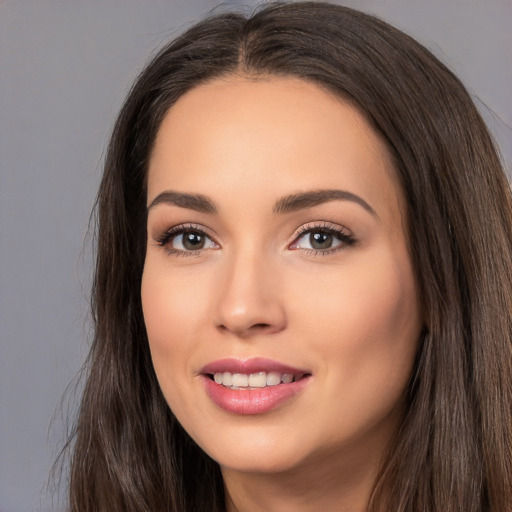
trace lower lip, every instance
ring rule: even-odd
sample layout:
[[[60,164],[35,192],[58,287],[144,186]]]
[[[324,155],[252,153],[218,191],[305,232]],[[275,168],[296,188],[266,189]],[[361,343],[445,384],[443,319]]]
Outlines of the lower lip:
[[[251,415],[262,414],[270,411],[290,400],[302,391],[308,384],[310,377],[304,377],[298,381],[287,384],[282,383],[278,385],[261,388],[242,389],[234,390],[216,383],[207,376],[203,376],[206,392],[212,401],[221,408],[228,412],[240,415]]]

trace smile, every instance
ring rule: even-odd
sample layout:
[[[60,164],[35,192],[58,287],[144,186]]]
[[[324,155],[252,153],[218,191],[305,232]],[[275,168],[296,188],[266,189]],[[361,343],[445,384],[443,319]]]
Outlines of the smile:
[[[266,372],[261,372],[248,374],[224,372],[218,372],[211,376],[216,383],[231,389],[256,389],[283,384],[289,384],[297,381],[304,377],[304,374],[298,375],[294,375],[290,373],[281,373],[274,371]]]
[[[310,381],[312,376],[311,372],[287,366],[272,360],[260,358],[248,359],[250,360],[226,359],[217,361],[206,366],[201,372],[206,393],[215,404],[225,411],[239,415],[251,415],[269,412],[289,401],[303,391]]]

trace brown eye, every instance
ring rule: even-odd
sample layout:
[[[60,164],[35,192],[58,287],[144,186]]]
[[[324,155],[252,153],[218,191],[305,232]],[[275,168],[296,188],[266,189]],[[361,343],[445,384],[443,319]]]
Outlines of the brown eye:
[[[174,228],[157,240],[162,247],[165,247],[168,252],[183,255],[192,254],[199,251],[217,248],[219,247],[210,237],[200,230],[196,229],[185,228],[177,227],[179,228]]]
[[[311,228],[304,227],[299,235],[290,247],[293,250],[300,249],[312,252],[327,254],[336,252],[338,250],[353,245],[355,240],[352,234],[333,227],[325,227],[321,226],[317,227],[312,226]]]
[[[333,243],[333,235],[330,233],[319,231],[315,232],[311,232],[309,236],[309,243],[313,249],[321,250],[330,249]]]
[[[204,248],[206,236],[198,232],[188,231],[190,232],[185,232],[181,235],[182,239],[182,244],[185,250],[198,250]],[[179,236],[172,241],[174,246],[174,242]]]

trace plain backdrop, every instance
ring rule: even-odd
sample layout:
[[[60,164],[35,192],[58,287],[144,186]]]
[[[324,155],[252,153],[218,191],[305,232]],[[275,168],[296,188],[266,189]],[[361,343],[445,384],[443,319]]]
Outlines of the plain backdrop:
[[[109,0],[104,2],[71,0],[0,0],[0,339],[0,512],[59,511],[58,493],[44,492],[51,465],[65,437],[66,416],[73,412],[80,387],[72,384],[63,408],[59,404],[67,385],[72,382],[86,355],[90,338],[88,323],[88,291],[92,269],[90,239],[86,236],[89,218],[101,174],[102,157],[115,116],[133,79],[157,48],[218,5],[211,0]],[[363,0],[340,2],[377,15],[417,38],[459,75],[473,95],[500,146],[509,171],[512,167],[512,29],[512,0]],[[258,2],[224,2],[220,9],[235,7],[250,11]]]

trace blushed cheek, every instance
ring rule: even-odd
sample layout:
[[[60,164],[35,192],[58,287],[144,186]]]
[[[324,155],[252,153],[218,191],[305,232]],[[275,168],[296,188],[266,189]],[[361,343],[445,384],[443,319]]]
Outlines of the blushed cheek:
[[[174,294],[169,293],[169,284],[162,278],[160,273],[151,268],[145,268],[142,281],[141,291],[142,307],[152,361],[156,376],[163,394],[168,404],[173,404],[176,400],[175,395],[177,391],[175,377],[180,364],[180,343],[181,335],[179,331],[181,324],[176,315]]]
[[[422,324],[418,298],[414,279],[408,265],[400,265],[390,261],[388,266],[383,269],[385,278],[376,279],[370,286],[368,292],[373,288],[372,300],[368,301],[368,315],[366,321],[360,322],[364,327],[361,333],[361,360],[367,359],[370,371],[374,376],[376,382],[389,386],[390,393],[403,391],[410,377],[419,339]]]
[[[170,308],[166,303],[164,289],[165,287],[160,280],[155,279],[154,273],[145,269],[143,274],[141,290],[141,295],[143,314],[150,345],[163,338],[163,331],[166,327],[167,319],[166,311]]]
[[[186,371],[186,360],[200,340],[199,332],[206,314],[205,310],[206,304],[204,296],[207,292],[204,283],[198,279],[192,279],[182,276],[175,272],[171,275],[168,268],[163,267],[150,260],[145,267],[142,280],[141,295],[144,319],[151,353],[155,370],[159,378],[172,373]]]
[[[346,376],[352,379],[357,373],[361,379],[381,380],[381,375],[398,371],[408,373],[413,361],[421,328],[421,321],[415,284],[409,267],[398,264],[389,257],[378,265],[365,265],[338,282],[333,282],[325,294],[316,296],[315,322],[310,324],[313,332],[315,326],[323,326],[316,335],[311,337],[318,349],[322,349],[329,359],[340,362],[346,370]],[[409,377],[402,375],[401,380]]]
[[[160,273],[151,268],[145,268],[142,281],[141,294],[143,313],[153,363],[157,376],[161,380],[160,369],[168,368],[173,362],[172,354],[176,351],[176,341],[180,339],[178,331],[181,325],[176,316],[176,301],[173,293],[169,293],[170,283],[161,277]]]

